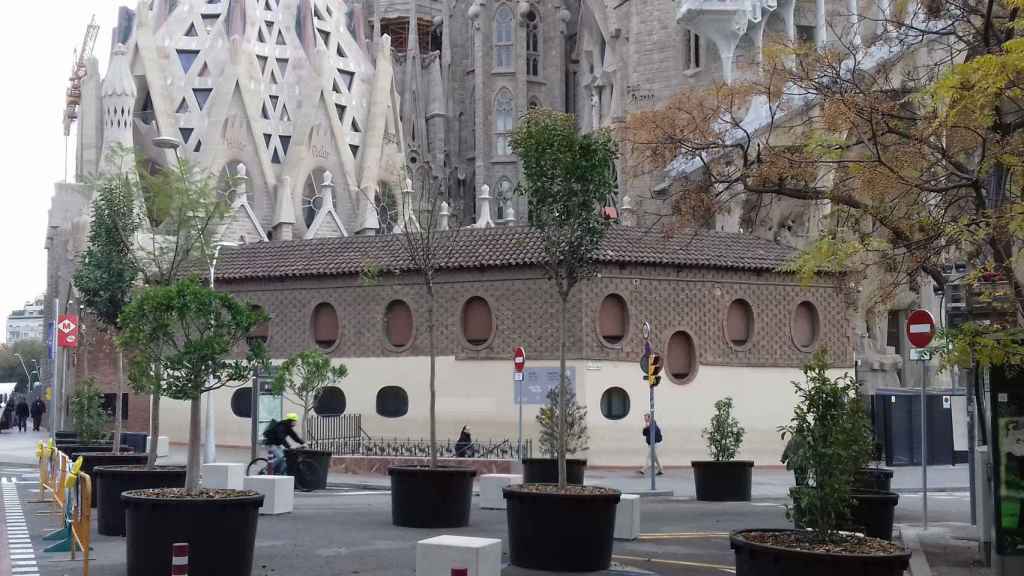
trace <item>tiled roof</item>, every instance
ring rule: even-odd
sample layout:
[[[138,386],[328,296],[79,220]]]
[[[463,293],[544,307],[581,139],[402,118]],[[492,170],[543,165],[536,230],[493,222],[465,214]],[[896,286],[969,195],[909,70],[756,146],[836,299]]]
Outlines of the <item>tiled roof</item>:
[[[240,247],[222,250],[217,265],[217,278],[222,281],[261,279],[277,279],[358,274],[368,269],[403,272],[415,269],[407,253],[403,238],[399,235],[361,236],[246,244]],[[709,231],[679,232],[669,235],[641,229],[616,226],[610,229],[596,259],[605,263],[658,265],[760,271],[776,270],[795,255],[795,250],[751,235]],[[454,246],[439,265],[439,269],[471,269],[536,265],[543,261],[543,248],[540,232],[525,226],[485,229],[463,229],[458,231]]]

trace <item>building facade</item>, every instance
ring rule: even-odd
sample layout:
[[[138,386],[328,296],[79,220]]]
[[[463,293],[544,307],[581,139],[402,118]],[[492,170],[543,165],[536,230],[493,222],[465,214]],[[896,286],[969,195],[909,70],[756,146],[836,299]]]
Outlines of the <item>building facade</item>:
[[[7,318],[6,327],[6,343],[10,345],[23,340],[44,340],[46,333],[44,329],[43,302],[41,298],[33,302],[27,302],[22,309],[12,311]]]

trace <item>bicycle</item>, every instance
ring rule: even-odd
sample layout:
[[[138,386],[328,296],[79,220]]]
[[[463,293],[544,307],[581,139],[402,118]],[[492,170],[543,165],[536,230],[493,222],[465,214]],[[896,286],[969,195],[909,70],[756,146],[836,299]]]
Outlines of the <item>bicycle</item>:
[[[285,471],[295,477],[295,488],[303,492],[310,492],[315,491],[317,487],[306,484],[320,477],[321,471],[319,465],[300,454],[297,458],[295,471]],[[249,462],[245,472],[250,476],[269,475],[274,475],[275,459],[268,448],[266,457],[258,457]]]

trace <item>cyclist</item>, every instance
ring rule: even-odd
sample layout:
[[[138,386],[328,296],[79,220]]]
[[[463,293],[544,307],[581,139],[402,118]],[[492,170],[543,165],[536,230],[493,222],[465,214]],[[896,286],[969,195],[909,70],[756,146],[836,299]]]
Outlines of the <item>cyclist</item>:
[[[305,446],[304,440],[295,432],[294,428],[299,419],[296,413],[288,413],[282,421],[272,421],[267,427],[263,434],[264,442],[272,456],[273,473],[280,475],[286,472],[285,450],[291,447],[288,442],[289,437],[301,446]]]

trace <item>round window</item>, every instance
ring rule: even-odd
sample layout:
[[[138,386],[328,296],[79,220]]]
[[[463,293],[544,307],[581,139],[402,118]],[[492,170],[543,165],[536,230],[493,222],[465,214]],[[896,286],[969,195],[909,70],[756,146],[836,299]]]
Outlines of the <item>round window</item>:
[[[610,420],[619,420],[624,418],[629,414],[630,408],[630,399],[628,394],[624,389],[617,387],[607,388],[602,395],[600,403],[601,412],[604,417]]]
[[[818,312],[815,306],[811,302],[805,301],[799,304],[795,310],[792,322],[792,337],[795,345],[802,350],[810,350],[817,342],[819,337],[820,327],[820,322]]]
[[[337,342],[340,329],[338,316],[336,310],[332,304],[324,302],[319,304],[314,308],[312,318],[312,327],[313,339],[320,348],[327,349],[334,347]]]
[[[667,348],[665,369],[672,380],[680,384],[689,382],[696,374],[698,364],[695,345],[691,335],[684,331],[677,331],[670,337]]]
[[[385,326],[384,324],[385,335],[389,344],[395,348],[401,349],[405,348],[411,344],[413,337],[413,317],[411,309],[405,301],[401,300],[394,300],[388,304],[385,313]]]
[[[752,308],[748,301],[741,299],[736,299],[731,302],[727,310],[726,327],[726,335],[729,343],[735,347],[742,348],[749,345],[753,336],[753,313]]]
[[[494,321],[490,306],[486,300],[481,297],[475,296],[465,302],[462,312],[462,323],[463,337],[468,344],[475,347],[482,347],[489,342],[494,332]]]
[[[396,386],[386,386],[379,390],[376,397],[376,411],[378,415],[387,418],[398,418],[408,414],[408,396],[406,392],[403,388]]]
[[[624,298],[618,294],[609,294],[603,299],[599,311],[598,327],[601,338],[606,344],[617,345],[623,341],[627,333],[628,321],[628,309]]]

